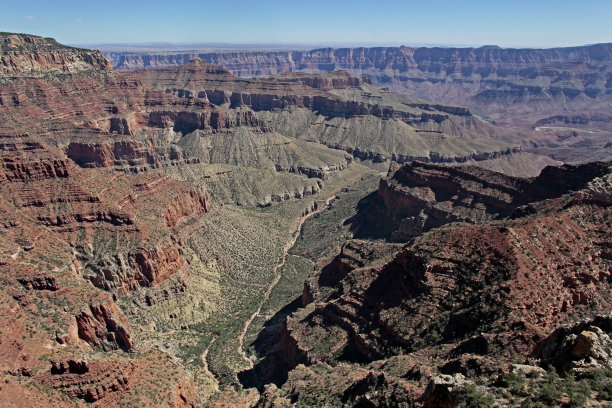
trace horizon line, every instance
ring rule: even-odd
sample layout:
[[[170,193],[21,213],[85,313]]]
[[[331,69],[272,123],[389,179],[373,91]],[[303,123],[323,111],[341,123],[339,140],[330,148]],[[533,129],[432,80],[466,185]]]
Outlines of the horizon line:
[[[149,42],[110,42],[66,43],[66,45],[77,47],[92,48],[98,47],[104,48],[108,51],[114,51],[114,48],[132,48],[136,51],[157,48],[163,49],[176,48],[171,51],[198,51],[213,48],[222,49],[229,49],[237,47],[270,47],[290,49],[296,47],[307,49],[324,48],[367,48],[390,47],[425,48],[481,48],[492,47],[503,49],[547,49],[572,48],[611,44],[612,42],[599,42],[575,45],[553,46],[543,46],[525,45],[505,46],[494,44],[473,44],[451,43],[418,43],[384,42],[290,42],[256,41],[250,42],[217,41],[205,42],[182,42],[153,41]]]

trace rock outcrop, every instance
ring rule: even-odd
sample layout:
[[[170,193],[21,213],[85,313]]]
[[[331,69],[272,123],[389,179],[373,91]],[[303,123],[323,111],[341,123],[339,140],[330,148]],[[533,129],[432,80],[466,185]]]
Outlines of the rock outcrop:
[[[247,81],[197,59],[178,69],[130,73],[114,72],[98,52],[66,47],[41,37],[0,33],[0,288],[0,405],[57,406],[92,403],[99,406],[213,406],[226,400],[253,405],[259,396],[255,389],[246,391],[249,375],[267,374],[250,354],[249,340],[265,331],[266,341],[282,332],[280,343],[272,346],[279,383],[266,389],[259,404],[302,405],[401,406],[418,402],[429,380],[441,374],[494,377],[511,369],[518,356],[539,356],[563,369],[607,361],[608,331],[600,323],[555,332],[559,324],[610,310],[610,206],[612,181],[609,163],[545,169],[537,179],[518,179],[472,167],[453,168],[423,163],[406,165],[382,181],[378,196],[368,195],[378,179],[374,170],[354,163],[355,159],[379,170],[390,163],[414,160],[451,164],[523,157],[518,146],[493,140],[498,129],[474,117],[469,109],[403,97],[375,88],[367,79],[337,70],[324,75],[292,73]],[[325,202],[325,210],[309,218],[332,235],[324,240],[326,258],[361,226],[359,212],[368,212],[412,241],[399,244],[352,239],[330,263],[290,252],[308,233],[307,215]],[[317,274],[306,281],[300,301],[292,282],[301,281],[315,264]],[[280,201],[303,199],[323,191],[333,196],[261,208]],[[244,364],[253,363],[253,370],[237,373]],[[568,122],[581,122],[568,113]]]
[[[2,164],[2,172],[0,182],[7,181],[7,182],[20,181],[24,182],[32,180],[48,179],[53,178],[64,178],[69,176],[69,170],[72,165],[69,161],[60,159],[24,160],[18,157],[4,157]]]
[[[504,49],[496,47],[466,48],[419,48],[401,47],[347,48],[338,49],[328,48],[306,51],[272,52],[244,52],[173,54],[169,52],[164,54],[148,55],[143,52],[104,52],[116,69],[165,68],[183,65],[195,57],[227,69],[235,75],[243,77],[279,74],[283,72],[306,70],[331,71],[339,69],[366,71],[374,68],[381,71],[408,72],[412,70],[441,75],[455,73],[463,76],[478,75],[486,76],[493,75],[506,77],[529,68],[534,71],[543,64],[557,64],[568,61],[591,61],[596,63],[608,60],[611,52],[609,44],[600,44],[592,46],[548,49]]]
[[[457,388],[465,385],[466,381],[462,374],[456,374],[455,376],[447,375],[442,375],[432,378],[421,398],[423,399],[423,408],[432,408],[436,407],[443,408],[452,408],[457,406],[457,399],[454,394]]]
[[[70,398],[78,398],[90,403],[102,400],[114,394],[124,393],[129,390],[131,379],[135,368],[133,364],[113,364],[95,363],[91,364],[81,361],[69,360],[65,362],[53,362],[51,370],[52,376],[44,377],[43,382],[50,387],[58,389]]]
[[[551,364],[561,372],[565,373],[569,371],[582,372],[588,369],[597,368],[611,369],[612,365],[612,316],[608,315],[600,315],[588,320],[560,327],[539,343],[535,351],[534,355],[542,360],[544,365]]]
[[[285,135],[307,140],[314,140],[331,148],[344,150],[359,159],[377,162],[395,161],[401,163],[414,160],[437,162],[464,162],[468,160],[482,161],[519,153],[521,148],[492,142],[489,138],[496,130],[473,117],[468,109],[399,97],[375,88],[361,78],[352,76],[347,71],[337,71],[322,75],[299,73],[285,73],[274,77],[244,80],[236,77],[227,72],[197,58],[178,68],[134,71],[144,83],[187,100],[203,98],[216,106],[252,110],[261,125]],[[192,124],[189,130],[202,128],[197,124]],[[309,176],[318,174],[305,172]]]
[[[140,248],[128,253],[126,257],[121,253],[108,257],[103,258],[94,263],[87,264],[84,277],[92,282],[97,287],[108,290],[117,289],[124,291],[134,290],[143,287],[155,286],[163,282],[186,265],[185,261],[181,256],[179,247],[171,240],[161,242],[150,248]]]
[[[97,167],[116,167],[135,172],[140,172],[165,166],[176,166],[182,164],[199,163],[199,158],[189,158],[179,147],[157,147],[153,141],[142,142],[122,140],[110,143],[71,142],[66,149],[66,155],[80,166],[88,168]]]
[[[301,365],[291,372],[288,381],[292,388],[279,388],[273,384],[266,387],[257,406],[262,407],[289,406],[297,402],[312,406],[320,406],[324,405],[335,406],[379,407],[386,406],[410,406],[412,399],[416,399],[415,390],[411,385],[401,379],[387,375],[380,371],[366,368],[358,368],[345,364],[340,364],[334,367],[328,365],[319,364],[308,367]]]
[[[160,369],[164,364],[168,364],[167,358],[160,353],[155,351],[146,353],[141,357],[130,360],[119,358],[115,358],[109,361],[104,360],[92,361],[70,359],[52,361],[51,369],[35,376],[34,380],[41,385],[57,391],[74,401],[74,399],[98,405],[111,406],[134,403],[134,398],[132,393],[136,390],[143,394],[136,400],[145,405],[154,404],[155,399],[163,396],[164,400],[169,406],[180,407],[192,407],[197,400],[194,389],[193,378],[171,363],[164,373],[159,373]],[[151,375],[159,376],[159,388],[150,384]]]
[[[189,283],[190,263],[184,252],[184,242],[202,226],[202,219],[211,209],[211,195],[203,185],[174,179],[160,173],[166,168],[195,165],[200,161],[162,136],[175,130],[149,123],[153,111],[178,116],[196,114],[217,120],[228,115],[207,102],[191,105],[187,101],[143,86],[137,77],[115,73],[99,52],[62,46],[49,38],[1,33],[0,38],[0,114],[4,119],[0,125],[0,207],[4,217],[0,224],[0,268],[2,272],[0,364],[1,375],[29,378],[27,383],[15,384],[1,403],[13,406],[10,396],[22,395],[21,405],[41,404],[64,405],[71,397],[108,406],[128,405],[134,388],[148,386],[139,379],[153,375],[166,391],[154,393],[170,405],[183,406],[196,402],[192,379],[164,354],[157,355],[155,368],[146,362],[147,351],[129,319],[134,315],[134,306],[144,295],[140,290],[174,285],[174,279]],[[223,120],[223,125],[231,126],[235,122]]]
[[[474,166],[446,167],[416,162],[399,167],[381,180],[371,214],[366,214],[366,223],[370,229],[374,225],[378,225],[395,240],[403,240],[418,236],[431,229],[453,222],[479,223],[508,217],[517,211],[529,211],[518,208],[531,202],[556,198],[570,191],[584,188],[595,178],[603,176],[609,172],[609,165],[605,163],[592,163],[578,166],[546,167],[537,178],[524,179],[508,176]]]
[[[164,211],[164,217],[167,228],[177,228],[181,222],[191,217],[197,217],[208,212],[209,198],[205,192],[200,189],[195,189],[184,193],[171,201]]]
[[[76,316],[76,322],[79,338],[93,347],[99,347],[105,350],[121,349],[125,351],[133,351],[134,347],[132,341],[132,336],[126,319],[119,310],[114,302],[108,302],[108,301],[89,305],[88,309],[84,310]]]
[[[49,74],[69,74],[93,71],[111,71],[112,67],[108,60],[99,52],[65,46],[50,38],[44,38],[36,36],[19,34],[3,34],[0,43],[0,51],[2,55],[0,62],[0,75],[38,75],[42,73]]]

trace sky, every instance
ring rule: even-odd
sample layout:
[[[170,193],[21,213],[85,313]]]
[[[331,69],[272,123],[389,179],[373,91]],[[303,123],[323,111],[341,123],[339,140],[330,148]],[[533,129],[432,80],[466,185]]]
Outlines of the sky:
[[[211,1],[151,0],[147,1],[85,0],[75,1],[53,0],[0,0],[0,31],[27,33],[52,37],[65,44],[95,44],[160,42],[183,43],[226,43],[249,44],[257,43],[343,45],[436,45],[459,46],[498,45],[504,47],[543,47],[574,46],[612,41],[612,0],[516,0],[512,1],[500,0],[425,0],[415,1],[373,0],[367,1],[307,0],[298,2],[290,0],[241,0]]]

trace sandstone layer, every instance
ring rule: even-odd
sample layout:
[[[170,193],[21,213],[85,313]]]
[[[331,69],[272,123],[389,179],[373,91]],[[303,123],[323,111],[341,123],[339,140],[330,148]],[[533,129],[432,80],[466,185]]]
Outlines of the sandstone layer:
[[[133,390],[150,388],[151,384],[143,381],[145,371],[159,382],[159,389],[147,391],[154,399],[160,398],[179,407],[196,403],[191,375],[166,356],[150,350],[138,337],[128,317],[133,311],[122,306],[123,299],[138,299],[141,288],[163,287],[179,277],[187,281],[191,268],[182,240],[197,231],[199,220],[211,211],[211,195],[203,186],[173,179],[151,170],[198,163],[197,157],[189,157],[179,148],[157,139],[166,126],[179,126],[193,114],[201,117],[198,127],[214,129],[228,125],[231,121],[219,123],[210,117],[222,116],[216,107],[203,103],[194,108],[177,98],[144,87],[137,77],[115,73],[101,53],[62,46],[53,40],[34,36],[1,34],[2,61],[0,73],[0,197],[3,214],[0,263],[2,274],[2,331],[0,368],[5,378],[2,405],[61,405],[71,400],[93,402],[105,406],[138,405]],[[158,122],[155,118],[164,116],[164,111],[168,121]]]

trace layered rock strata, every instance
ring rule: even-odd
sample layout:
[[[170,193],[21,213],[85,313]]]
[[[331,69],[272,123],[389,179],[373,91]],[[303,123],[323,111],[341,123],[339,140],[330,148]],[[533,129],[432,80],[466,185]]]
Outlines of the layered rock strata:
[[[274,77],[245,80],[235,77],[227,71],[196,58],[183,66],[171,69],[134,71],[144,83],[187,100],[203,98],[217,106],[253,110],[263,125],[285,135],[321,143],[334,149],[341,149],[360,159],[378,162],[395,161],[401,163],[414,160],[437,162],[464,162],[468,160],[488,160],[521,152],[519,147],[498,144],[489,139],[495,129],[472,116],[468,109],[401,97],[379,90],[360,78],[352,76],[344,70],[322,75],[299,73],[285,73]]]

